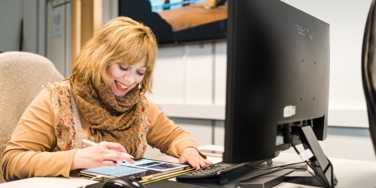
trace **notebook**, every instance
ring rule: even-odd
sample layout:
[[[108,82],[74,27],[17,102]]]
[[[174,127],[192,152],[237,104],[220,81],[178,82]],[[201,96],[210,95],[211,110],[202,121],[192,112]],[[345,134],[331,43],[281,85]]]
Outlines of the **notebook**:
[[[141,158],[143,159],[136,160],[134,164],[129,164],[124,162],[119,165],[115,167],[109,167],[91,168],[85,169],[80,171],[80,175],[86,177],[96,177],[99,179],[110,179],[118,177],[133,178],[141,180],[152,179],[164,176],[171,174],[175,174],[179,175],[180,173],[186,172],[192,169],[189,165],[185,164],[176,163],[157,160],[151,159]]]

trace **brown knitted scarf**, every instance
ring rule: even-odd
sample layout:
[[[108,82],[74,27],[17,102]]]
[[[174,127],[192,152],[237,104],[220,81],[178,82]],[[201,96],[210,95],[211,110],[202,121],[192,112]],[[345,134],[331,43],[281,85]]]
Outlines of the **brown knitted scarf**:
[[[143,106],[141,98],[142,95],[137,87],[133,89],[122,98],[116,98],[108,86],[95,87],[92,83],[82,83],[76,79],[71,79],[71,85],[75,100],[81,116],[90,124],[90,131],[96,142],[104,141],[117,142],[123,145],[131,155],[137,156],[137,147],[140,143],[139,134],[140,127],[142,123],[142,119],[141,115],[143,110]]]

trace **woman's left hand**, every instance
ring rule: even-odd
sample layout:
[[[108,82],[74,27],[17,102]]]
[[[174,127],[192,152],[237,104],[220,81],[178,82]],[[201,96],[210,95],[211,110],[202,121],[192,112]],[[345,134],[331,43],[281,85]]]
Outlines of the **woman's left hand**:
[[[182,154],[179,159],[179,162],[182,163],[187,163],[193,167],[193,168],[198,169],[214,164],[210,161],[205,159],[199,154],[198,150],[192,147],[188,147],[184,149]]]

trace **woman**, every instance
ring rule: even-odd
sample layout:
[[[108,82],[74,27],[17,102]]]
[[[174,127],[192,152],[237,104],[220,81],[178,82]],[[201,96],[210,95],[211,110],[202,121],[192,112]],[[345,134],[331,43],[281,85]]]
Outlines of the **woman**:
[[[92,38],[82,50],[73,65],[72,75],[64,81],[47,84],[26,110],[22,116],[6,148],[1,165],[6,180],[11,180],[37,176],[60,176],[69,177],[72,172],[84,168],[107,166],[115,166],[118,160],[133,163],[133,159],[121,154],[125,151],[136,158],[142,158],[148,144],[168,154],[179,157],[180,162],[189,164],[196,169],[210,165],[210,161],[204,159],[196,149],[196,143],[189,134],[178,127],[159,110],[156,105],[143,95],[151,90],[152,74],[157,52],[157,45],[154,36],[149,28],[129,18],[120,17],[112,20],[96,35]],[[86,139],[99,143],[89,147],[82,141]]]

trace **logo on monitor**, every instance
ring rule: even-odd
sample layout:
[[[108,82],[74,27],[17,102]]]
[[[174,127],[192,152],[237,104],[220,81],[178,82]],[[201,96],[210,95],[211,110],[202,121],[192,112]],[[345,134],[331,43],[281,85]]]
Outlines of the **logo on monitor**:
[[[313,40],[312,35],[312,34],[309,28],[298,24],[296,24],[298,34],[311,40]]]

